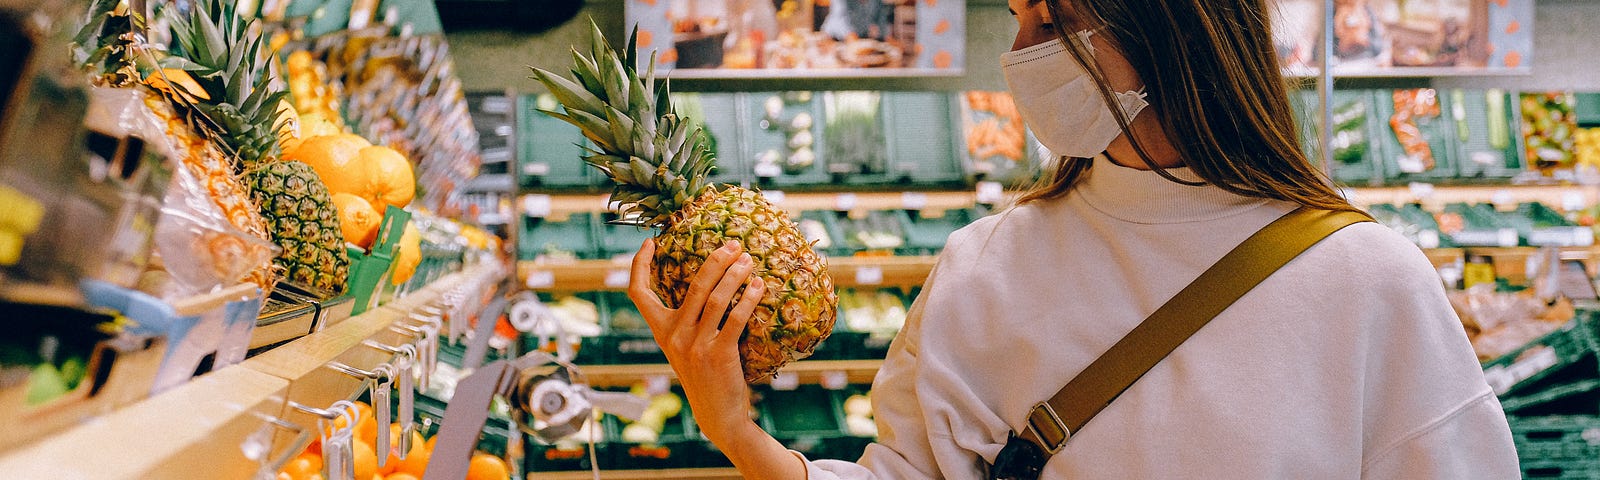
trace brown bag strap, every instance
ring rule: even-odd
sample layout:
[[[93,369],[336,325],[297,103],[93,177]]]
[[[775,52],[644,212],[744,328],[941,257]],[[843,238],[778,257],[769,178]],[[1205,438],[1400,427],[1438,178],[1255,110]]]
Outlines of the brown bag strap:
[[[1373,220],[1360,212],[1320,210],[1302,207],[1269,224],[1229,252],[1082,371],[1048,401],[1039,403],[1028,413],[1027,426],[1018,436],[1037,445],[1050,455],[1058,452],[1068,439],[1135,382],[1207,323],[1280,268],[1329,235],[1351,224]]]

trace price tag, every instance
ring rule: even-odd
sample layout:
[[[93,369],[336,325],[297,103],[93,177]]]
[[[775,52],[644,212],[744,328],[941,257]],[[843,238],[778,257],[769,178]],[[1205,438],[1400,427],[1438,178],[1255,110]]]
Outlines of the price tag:
[[[761,192],[763,196],[767,201],[779,206],[784,203],[786,197],[783,191],[777,190],[765,190]]]
[[[1494,152],[1480,151],[1472,152],[1469,156],[1470,161],[1480,165],[1487,166],[1499,164],[1503,164],[1503,156]]]
[[[386,378],[381,382],[375,381],[371,383],[370,396],[375,419],[377,425],[389,425],[393,419],[391,410],[392,406],[390,399],[393,388],[393,378]],[[376,432],[375,445],[376,452],[382,453],[377,460],[379,468],[384,466],[388,457],[387,453],[391,451],[391,441],[389,428],[378,428]]]
[[[552,198],[548,195],[540,194],[525,195],[522,199],[522,206],[524,215],[531,217],[541,218],[549,216],[552,212]]]
[[[780,176],[782,172],[781,167],[776,164],[768,163],[761,163],[754,166],[753,169],[756,176],[762,178],[774,178]]]
[[[1503,228],[1498,230],[1498,244],[1502,247],[1513,247],[1518,246],[1520,240],[1517,230],[1512,228]]]
[[[1432,196],[1435,190],[1435,186],[1431,183],[1415,182],[1411,182],[1409,186],[1410,191],[1417,200],[1423,200]]]
[[[1003,200],[1004,192],[1004,187],[998,182],[986,181],[977,183],[976,198],[976,202],[982,204],[998,204]]]
[[[848,387],[848,375],[843,371],[829,371],[821,373],[821,386],[826,389],[831,390],[842,390]]]
[[[1516,202],[1514,197],[1509,190],[1505,190],[1501,189],[1494,192],[1491,196],[1491,203],[1497,206],[1505,206],[1512,205]]]
[[[548,163],[542,162],[533,162],[524,165],[522,169],[524,174],[528,176],[533,176],[540,177],[549,175],[551,169]]]
[[[1397,165],[1402,173],[1424,173],[1427,169],[1421,158],[1414,156],[1407,155],[1397,157],[1396,160]]]
[[[645,377],[645,389],[647,394],[652,396],[667,393],[669,392],[672,384],[671,380],[668,375],[657,374]]]
[[[772,389],[778,391],[792,391],[797,389],[799,385],[799,376],[793,372],[779,372],[773,378],[771,384]]]
[[[857,196],[853,193],[842,193],[835,196],[835,211],[848,211],[854,209],[857,204]]]
[[[1573,191],[1569,191],[1562,194],[1562,209],[1569,212],[1573,211],[1582,210],[1588,206],[1582,193]]]
[[[554,283],[554,276],[553,272],[547,271],[534,271],[529,273],[526,280],[526,284],[529,288],[536,289],[540,289],[553,287]]]
[[[1439,232],[1435,230],[1421,230],[1418,234],[1418,238],[1417,243],[1420,248],[1429,249],[1439,248],[1441,241]]]
[[[881,267],[871,266],[864,266],[856,269],[855,279],[857,285],[867,285],[865,286],[879,285],[883,283],[883,272]]]
[[[1595,237],[1593,230],[1588,227],[1572,227],[1573,242],[1572,245],[1586,247],[1594,245]]]
[[[901,196],[901,200],[902,208],[908,210],[920,210],[926,207],[928,202],[927,195],[920,192],[904,192]]]
[[[631,272],[627,270],[622,270],[611,270],[607,272],[604,278],[604,285],[608,288],[616,289],[617,288],[626,288],[629,284],[631,280]]]

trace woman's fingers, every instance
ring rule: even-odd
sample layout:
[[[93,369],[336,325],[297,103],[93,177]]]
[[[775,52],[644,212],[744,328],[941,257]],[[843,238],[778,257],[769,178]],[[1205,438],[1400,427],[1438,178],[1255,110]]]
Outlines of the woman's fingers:
[[[631,277],[627,294],[653,329],[659,329],[657,323],[670,317],[673,312],[661,302],[650,286],[653,269],[653,259],[655,247],[654,239],[649,239],[644,242],[632,260]]]
[[[757,276],[752,278],[738,304],[734,306],[727,316],[727,321],[716,334],[713,341],[719,345],[736,346],[738,341],[761,300],[765,295],[765,283],[761,277]]]
[[[679,310],[695,316],[703,309],[707,298],[718,283],[728,268],[737,259],[742,248],[737,241],[729,240],[724,246],[716,250],[710,255],[695,274]]]
[[[734,264],[728,268],[718,284],[709,296],[700,314],[699,324],[696,328],[697,332],[697,338],[701,341],[708,341],[721,326],[722,318],[732,304],[733,297],[749,276],[753,267],[753,262],[748,254],[741,254]]]

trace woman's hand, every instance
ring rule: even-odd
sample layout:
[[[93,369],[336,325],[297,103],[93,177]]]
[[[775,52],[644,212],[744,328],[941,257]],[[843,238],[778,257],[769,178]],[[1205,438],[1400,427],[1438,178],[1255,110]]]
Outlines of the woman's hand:
[[[681,306],[675,309],[666,307],[650,287],[655,246],[654,240],[647,240],[634,258],[628,294],[648,323],[655,339],[675,372],[702,431],[714,442],[734,440],[754,426],[748,415],[749,397],[738,349],[738,341],[764,293],[764,285],[760,277],[752,278],[740,302],[729,307],[733,297],[753,271],[753,261],[737,242],[731,241],[711,254],[694,276]],[[719,328],[726,313],[726,323]]]

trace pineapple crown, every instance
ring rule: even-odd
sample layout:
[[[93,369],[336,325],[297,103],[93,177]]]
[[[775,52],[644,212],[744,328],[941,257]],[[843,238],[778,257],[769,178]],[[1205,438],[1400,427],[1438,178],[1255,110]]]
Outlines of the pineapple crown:
[[[249,170],[255,163],[278,154],[278,133],[285,127],[278,119],[277,108],[289,93],[271,85],[276,73],[268,53],[264,52],[264,40],[259,32],[252,32],[253,21],[247,21],[235,11],[233,3],[220,0],[198,0],[187,15],[178,15],[171,20],[174,55],[163,59],[162,66],[187,71],[203,92],[189,92],[182,85],[168,81],[182,94],[174,96],[179,103],[189,106],[218,130],[223,141]]]
[[[609,46],[599,28],[591,20],[592,42],[588,57],[574,49],[573,81],[533,66],[534,79],[542,83],[563,107],[564,113],[548,110],[542,112],[578,127],[595,147],[585,146],[584,161],[605,174],[616,183],[611,198],[623,215],[637,214],[641,224],[660,227],[668,223],[673,213],[690,204],[708,187],[709,176],[715,166],[714,152],[709,147],[705,133],[694,123],[677,115],[669,100],[669,87],[664,83],[657,89],[654,72],[655,60],[653,53],[642,77],[638,69],[637,26],[629,36],[626,50],[620,54]]]
[[[126,87],[137,83],[140,78],[136,53],[137,45],[137,33],[145,29],[142,16],[128,10],[117,0],[93,0],[88,10],[85,23],[75,36],[72,46],[73,60],[90,72],[96,84],[114,87]]]

